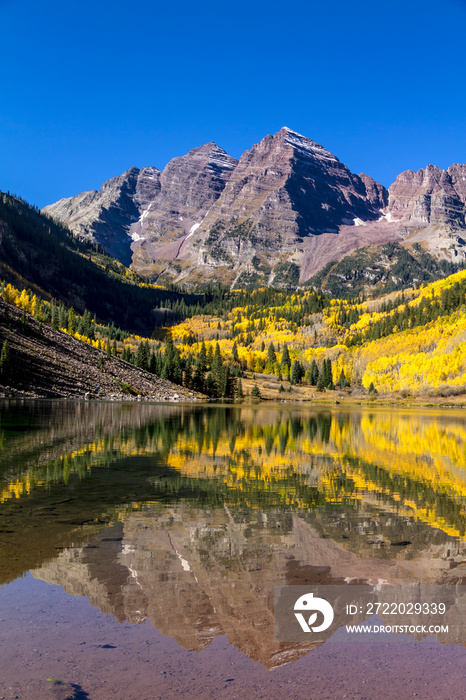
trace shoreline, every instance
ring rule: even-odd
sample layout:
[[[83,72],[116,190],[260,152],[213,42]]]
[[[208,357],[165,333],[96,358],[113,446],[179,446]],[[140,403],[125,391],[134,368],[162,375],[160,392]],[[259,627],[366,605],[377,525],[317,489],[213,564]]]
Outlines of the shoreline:
[[[439,397],[437,400],[425,400],[420,397],[400,398],[369,398],[361,396],[336,398],[330,397],[309,398],[293,397],[263,397],[259,399],[253,399],[249,397],[242,399],[222,399],[210,398],[188,390],[184,387],[179,387],[179,392],[174,391],[172,395],[132,395],[115,393],[98,395],[69,394],[65,396],[58,393],[43,393],[0,386],[0,400],[61,401],[72,401],[130,403],[181,403],[186,404],[195,403],[199,404],[240,406],[269,406],[275,404],[292,406],[297,404],[301,407],[350,408],[360,407],[367,408],[417,409],[421,408],[438,409],[466,409],[466,397],[453,397],[459,400],[446,402]]]

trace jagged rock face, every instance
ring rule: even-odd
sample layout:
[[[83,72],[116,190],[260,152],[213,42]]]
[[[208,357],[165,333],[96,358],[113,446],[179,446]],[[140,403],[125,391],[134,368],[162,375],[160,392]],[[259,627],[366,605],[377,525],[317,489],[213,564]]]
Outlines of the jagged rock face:
[[[448,168],[447,172],[451,179],[451,182],[455,192],[462,201],[466,203],[466,164],[459,164],[455,163]]]
[[[106,181],[98,192],[93,190],[68,199],[62,199],[55,203],[44,208],[44,212],[66,224],[78,237],[99,243],[107,252],[128,266],[131,262],[131,240],[128,235],[130,225],[139,218],[139,208],[153,199],[160,187],[160,172],[153,167],[140,170],[134,166],[121,175]]]
[[[466,165],[453,164],[448,170],[443,170],[435,166],[430,165],[416,172],[409,170],[400,174],[389,189],[389,211],[393,217],[398,217],[405,220],[408,224],[423,226],[430,224],[439,224],[455,227],[464,227],[464,221],[466,197]]]
[[[428,165],[425,169],[421,169],[417,172],[410,170],[404,172],[399,175],[389,189],[389,211],[394,216],[398,216],[398,218],[410,216],[417,199],[422,196],[431,196],[432,194],[444,190],[449,196],[455,196],[456,193],[452,186],[451,179],[446,171],[432,165]]]
[[[269,232],[291,233],[295,237],[332,229],[357,217],[370,221],[379,217],[376,211],[385,205],[383,193],[374,196],[376,183],[367,178],[367,184],[372,194],[368,197],[366,183],[358,176],[353,174],[334,155],[318,144],[284,127],[275,136],[267,136],[250,150],[243,154],[222,196],[210,212],[202,226],[206,231],[218,222],[236,218],[239,222],[249,220],[256,224],[260,224]]]
[[[301,277],[302,260],[307,254],[299,248],[304,238],[325,233],[337,233],[341,225],[353,225],[363,221],[373,221],[380,217],[380,210],[387,204],[387,193],[383,187],[368,177],[355,175],[331,153],[317,143],[285,127],[273,136],[268,136],[243,154],[222,194],[210,210],[187,248],[197,255],[197,267],[227,268],[234,277],[231,282],[242,287],[248,276],[255,276],[262,283],[277,283],[279,278],[290,274],[293,265],[295,277]]]
[[[423,225],[436,224],[458,228],[464,227],[465,209],[464,204],[457,198],[446,194],[444,190],[434,194],[428,195],[421,195],[415,200],[410,219],[410,223]]]
[[[407,244],[418,241],[434,255],[458,262],[465,258],[463,232],[465,228],[466,198],[466,165],[453,164],[447,171],[431,165],[416,172],[409,170],[399,175],[389,191],[365,174],[355,175],[329,151],[310,139],[284,127],[277,134],[267,136],[243,154],[238,162],[213,143],[206,144],[170,161],[162,172],[154,168],[132,168],[121,176],[108,181],[99,192],[88,192],[44,208],[46,212],[65,222],[77,235],[97,241],[109,252],[138,272],[159,283],[174,281],[188,285],[220,281],[224,284],[240,287],[269,285],[291,287],[309,279],[327,264],[365,246],[405,240]]]
[[[377,210],[385,208],[388,203],[388,192],[385,187],[364,173],[360,173],[359,177],[364,185],[367,199],[373,206]]]
[[[151,275],[159,273],[157,262],[158,258],[157,249],[175,241],[175,252],[184,238],[191,235],[199,226],[206,213],[219,197],[238,161],[227,155],[225,151],[212,142],[192,150],[184,156],[172,159],[160,175],[160,189],[153,197],[142,204],[138,221],[131,226],[131,235],[133,239],[133,265],[138,271]],[[168,259],[172,257],[169,252]]]
[[[388,210],[391,217],[399,220],[401,233],[408,242],[423,242],[424,246],[434,255],[457,262],[466,261],[465,242],[462,236],[466,233],[466,165],[453,164],[446,171],[432,165],[416,172],[409,170],[400,174],[389,189],[389,203]]]

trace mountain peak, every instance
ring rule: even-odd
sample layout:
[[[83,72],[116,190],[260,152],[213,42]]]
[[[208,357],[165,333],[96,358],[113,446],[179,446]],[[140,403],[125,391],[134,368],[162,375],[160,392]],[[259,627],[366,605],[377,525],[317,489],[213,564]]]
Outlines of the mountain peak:
[[[376,222],[387,203],[386,190],[370,178],[356,176],[330,152],[318,143],[284,125],[277,133],[269,134],[242,154],[239,162],[230,156],[212,140],[170,161],[161,173],[143,168],[133,199],[137,211],[131,210],[119,227],[119,237],[131,248],[133,268],[151,279],[172,280],[201,283],[220,278],[223,284],[262,284],[277,283],[284,277],[296,281],[307,279],[334,256],[334,237],[342,228],[344,233],[338,240],[339,250],[346,252],[369,239],[362,236],[363,224]],[[102,234],[101,220],[109,209],[109,203],[96,192],[94,197],[100,208],[95,207],[89,222],[88,203],[79,198],[70,203],[80,226],[102,244],[107,242],[109,225]],[[120,197],[112,210],[115,214],[122,209]],[[360,229],[357,234],[353,231],[358,225]],[[369,241],[378,239],[376,233]]]
[[[308,155],[329,161],[335,162],[339,162],[337,157],[318,143],[307,137],[285,126],[283,126],[275,136],[281,138],[285,144],[291,146],[294,150],[299,152],[304,155]]]
[[[211,141],[206,143],[192,149],[190,149],[186,155],[194,154],[199,153],[208,153],[212,150],[216,149],[223,150],[213,141]]]
[[[219,146],[213,141],[212,141],[190,150],[186,155],[175,158],[168,163],[165,170],[171,171],[174,167],[179,168],[181,162],[192,164],[184,167],[213,169],[216,171],[230,171],[236,166],[237,160],[226,153],[226,151]]]
[[[292,135],[296,137],[303,138],[307,138],[301,134],[293,130],[286,126],[283,126],[278,133],[282,133]]]

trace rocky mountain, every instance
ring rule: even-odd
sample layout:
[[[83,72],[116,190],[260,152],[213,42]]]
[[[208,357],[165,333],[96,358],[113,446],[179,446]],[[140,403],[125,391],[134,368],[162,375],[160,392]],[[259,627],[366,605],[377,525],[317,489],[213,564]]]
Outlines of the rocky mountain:
[[[152,200],[160,189],[160,172],[155,168],[143,168],[142,170],[132,167],[120,176],[112,178],[104,183],[99,191],[93,190],[68,199],[62,199],[43,210],[46,214],[66,224],[79,238],[99,243],[106,251],[126,265],[131,264],[131,241],[124,233],[139,216],[139,207]]]
[[[388,191],[366,174],[356,175],[321,145],[283,126],[279,132],[267,136],[236,160],[212,142],[170,161],[162,172],[154,168],[133,169],[103,184],[102,189],[62,200],[45,208],[47,213],[67,223],[76,235],[94,240],[137,272],[160,284],[175,281],[189,285],[220,281],[232,287],[250,287],[268,285],[291,287],[308,280],[326,266],[365,246],[394,242],[419,243],[436,257],[456,262],[465,261],[463,233],[465,229],[466,165],[453,165],[446,171],[430,165],[425,170],[402,172]]]
[[[140,219],[130,227],[130,235],[133,240],[133,268],[150,277],[159,276],[170,261],[178,256],[183,242],[194,234],[199,227],[205,215],[221,194],[236,165],[237,161],[212,142],[192,150],[183,157],[175,158],[167,164],[160,176],[160,188],[157,196],[138,202],[140,209]]]
[[[120,176],[106,181],[98,192],[94,190],[66,199],[44,208],[45,213],[65,223],[78,237],[97,242],[110,254],[126,265],[131,263],[133,255],[131,245],[134,240],[134,267],[145,273],[148,262],[152,262],[151,250],[154,244],[166,243],[189,234],[202,219],[209,208],[218,197],[237,161],[213,143],[192,150],[187,155],[171,160],[162,172],[153,167],[131,168]]]
[[[362,221],[376,221],[387,202],[387,191],[370,178],[355,175],[331,153],[318,144],[285,127],[273,136],[267,136],[258,144],[243,154],[222,194],[207,214],[195,235],[180,252],[179,258],[185,257],[190,268],[194,264],[204,275],[221,276],[235,286],[243,286],[280,283],[290,278],[304,279],[311,259],[319,267],[324,260],[328,237],[333,238],[342,225],[355,229]]]
[[[409,170],[400,174],[389,189],[388,217],[393,221],[397,220],[400,234],[406,241],[423,243],[427,249],[442,258],[463,263],[466,259],[465,250],[466,224],[466,165],[454,164],[446,170],[430,165],[416,172]]]
[[[389,190],[389,210],[392,216],[407,217],[414,222],[423,223],[430,223],[430,218],[426,214],[432,200],[440,195],[444,199],[448,197],[464,204],[466,200],[466,165],[455,164],[445,171],[435,166],[431,165],[416,172],[411,170],[405,171],[398,176]],[[445,221],[443,217],[434,217],[431,221]],[[422,208],[425,212],[421,213]]]

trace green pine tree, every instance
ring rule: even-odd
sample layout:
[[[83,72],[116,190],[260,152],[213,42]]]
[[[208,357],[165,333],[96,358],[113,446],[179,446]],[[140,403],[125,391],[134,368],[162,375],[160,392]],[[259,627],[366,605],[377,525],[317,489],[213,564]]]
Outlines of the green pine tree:
[[[60,306],[58,310],[58,324],[60,329],[66,327],[67,325],[68,316],[64,305],[60,303]]]
[[[67,324],[67,328],[68,332],[72,334],[75,332],[76,328],[76,324],[75,313],[73,307],[71,307],[68,312]]]
[[[288,348],[286,342],[285,342],[283,347],[283,351],[282,355],[281,364],[282,367],[287,367],[289,371],[291,365],[291,361]]]
[[[207,355],[205,343],[204,341],[201,346],[200,351],[197,357],[197,361],[196,365],[199,372],[205,372],[207,369]]]
[[[192,384],[192,368],[190,364],[186,364],[183,377],[183,385],[188,388],[191,388]]]
[[[313,386],[317,386],[317,384],[319,377],[319,370],[317,364],[315,360],[313,360],[311,364],[310,371],[310,384]]]
[[[0,373],[1,375],[5,374],[8,370],[10,363],[10,350],[9,345],[7,340],[5,340],[2,346],[0,357]]]
[[[330,359],[324,359],[322,370],[322,379],[324,387],[330,389],[330,390],[334,389],[334,385],[333,381],[331,361]]]
[[[296,385],[300,383],[304,375],[304,371],[302,366],[298,359],[293,364],[291,373],[290,382],[292,385]]]
[[[340,375],[337,385],[341,389],[345,388],[349,386],[349,383],[346,377],[343,369],[342,368]]]

